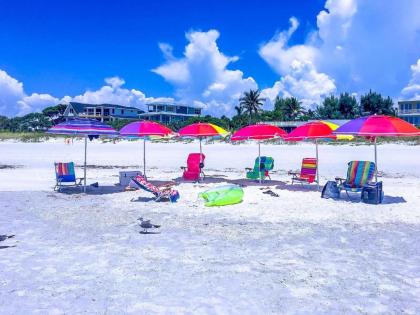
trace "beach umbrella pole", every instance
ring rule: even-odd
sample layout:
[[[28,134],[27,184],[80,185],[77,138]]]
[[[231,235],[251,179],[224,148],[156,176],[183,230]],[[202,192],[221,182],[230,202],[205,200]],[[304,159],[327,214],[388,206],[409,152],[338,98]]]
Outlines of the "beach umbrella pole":
[[[316,154],[317,166],[316,170],[317,186],[317,190],[319,190],[319,184],[320,186],[319,177],[319,166],[318,149],[318,139],[315,139],[316,149]]]
[[[200,171],[200,175],[199,175],[201,179],[201,172],[202,156],[202,137],[199,137],[200,153],[200,167],[199,165]]]
[[[143,173],[145,178],[147,179],[146,172],[146,152],[145,154],[146,150],[146,137],[143,137],[143,167],[144,173]]]
[[[86,174],[87,162],[86,164],[87,158],[87,140],[88,136],[86,134],[85,136],[85,146],[84,163],[84,193],[86,193]]]
[[[375,167],[375,181],[377,184],[377,174],[378,170],[377,163],[377,137],[374,137],[374,151]]]
[[[258,165],[259,171],[259,182],[261,185],[262,180],[261,169],[261,156],[260,147],[260,143],[258,140],[258,163],[259,167]]]

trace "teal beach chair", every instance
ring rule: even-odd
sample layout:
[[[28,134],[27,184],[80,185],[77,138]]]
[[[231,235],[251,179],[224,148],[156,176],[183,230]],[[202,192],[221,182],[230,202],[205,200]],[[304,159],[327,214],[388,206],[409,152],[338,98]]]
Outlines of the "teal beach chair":
[[[74,164],[73,162],[64,163],[60,162],[56,163],[55,163],[56,184],[54,188],[54,190],[56,190],[60,191],[64,187],[82,187],[82,182],[83,178],[76,178]]]
[[[247,171],[246,176],[249,179],[253,180],[257,180],[261,178],[263,180],[268,177],[271,181],[271,178],[269,174],[269,171],[273,170],[274,166],[274,160],[272,157],[260,156],[260,162],[258,156],[255,161],[254,166],[253,168],[246,168]]]

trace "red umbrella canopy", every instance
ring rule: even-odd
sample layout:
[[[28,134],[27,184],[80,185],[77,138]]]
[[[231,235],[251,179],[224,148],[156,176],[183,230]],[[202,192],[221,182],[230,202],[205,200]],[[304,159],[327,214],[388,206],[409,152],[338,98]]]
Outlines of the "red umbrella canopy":
[[[224,136],[228,134],[228,132],[222,128],[216,125],[209,123],[204,123],[198,122],[200,123],[195,123],[184,127],[179,130],[178,133],[180,136],[193,137],[203,137],[220,136]]]
[[[150,121],[138,121],[127,124],[120,131],[120,135],[125,136],[139,137],[148,136],[167,136],[173,133],[173,131],[167,127],[156,122]]]
[[[420,130],[411,124],[399,118],[390,116],[382,115],[370,115],[372,116],[361,117],[350,121],[335,130],[334,133],[341,134],[349,134],[353,135],[374,137],[383,136],[420,136]]]
[[[286,140],[291,141],[301,141],[307,139],[332,138],[336,138],[332,133],[333,131],[330,126],[324,123],[320,122],[310,122],[300,126],[296,128],[291,132],[290,132],[286,138]]]
[[[240,129],[233,134],[231,138],[232,141],[255,140],[261,140],[272,139],[276,137],[284,137],[288,134],[282,128],[275,126],[267,124],[257,124],[255,125],[251,125]]]

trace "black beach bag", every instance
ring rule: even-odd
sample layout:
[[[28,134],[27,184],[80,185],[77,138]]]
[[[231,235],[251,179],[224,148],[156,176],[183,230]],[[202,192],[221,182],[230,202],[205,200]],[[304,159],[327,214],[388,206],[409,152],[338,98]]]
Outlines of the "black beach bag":
[[[334,181],[328,181],[323,188],[321,196],[323,198],[330,199],[328,198],[336,199],[340,198],[340,192],[336,182]]]

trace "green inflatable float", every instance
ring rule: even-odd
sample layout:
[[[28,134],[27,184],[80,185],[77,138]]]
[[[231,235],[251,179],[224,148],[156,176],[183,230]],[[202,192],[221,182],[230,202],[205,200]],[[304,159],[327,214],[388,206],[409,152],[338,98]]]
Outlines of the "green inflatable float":
[[[219,186],[201,193],[198,195],[206,201],[205,206],[222,206],[236,204],[242,202],[244,192],[242,188],[236,185],[226,185],[222,186]]]

